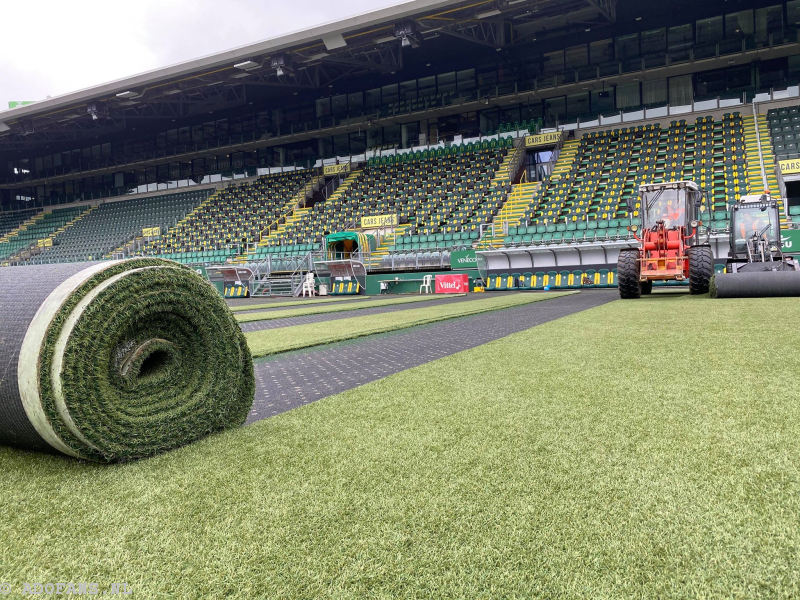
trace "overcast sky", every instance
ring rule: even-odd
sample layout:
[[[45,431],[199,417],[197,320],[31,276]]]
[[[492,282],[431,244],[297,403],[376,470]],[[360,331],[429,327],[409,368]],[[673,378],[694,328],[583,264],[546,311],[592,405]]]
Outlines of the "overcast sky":
[[[370,11],[403,3],[399,0],[296,0],[292,1],[264,0],[10,0],[3,3],[3,28],[0,34],[0,110],[6,108],[8,101],[37,100],[78,90],[172,64]]]

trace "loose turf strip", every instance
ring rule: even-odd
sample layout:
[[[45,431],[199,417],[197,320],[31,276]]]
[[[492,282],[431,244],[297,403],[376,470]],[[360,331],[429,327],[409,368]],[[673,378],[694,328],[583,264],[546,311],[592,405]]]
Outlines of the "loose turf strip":
[[[338,296],[334,297],[325,297],[302,300],[279,301],[263,303],[241,304],[229,307],[232,312],[238,312],[265,309],[277,308],[295,306],[307,306],[319,304],[324,304],[333,302],[366,300],[369,296]]]
[[[189,269],[167,260],[139,259],[92,264],[35,266],[0,269],[0,309],[9,317],[2,320],[0,370],[0,442],[36,449],[50,448],[77,457],[100,461],[140,458],[182,445],[210,433],[243,423],[253,401],[254,379],[251,358],[242,333],[217,292]]]
[[[381,380],[244,428],[232,430],[148,461],[104,467],[0,448],[0,526],[2,578],[18,590],[25,581],[126,581],[137,598],[588,598],[797,598],[800,533],[800,387],[796,332],[786,326],[800,319],[796,299],[714,301],[706,298],[657,295],[637,301],[620,301],[565,318]],[[751,365],[743,357],[764,356],[765,340],[773,358]]]
[[[290,317],[348,311],[352,311],[371,308],[388,306],[426,301],[443,300],[447,298],[460,297],[465,294],[455,294],[444,296],[423,295],[407,297],[376,299],[341,305],[332,305],[312,306],[276,311],[265,311],[236,315],[236,320],[241,323]]]
[[[437,321],[485,312],[553,298],[575,292],[549,292],[545,293],[516,294],[422,308],[404,310],[383,314],[349,318],[245,333],[253,357],[270,355],[286,351],[324,344],[431,323]]]

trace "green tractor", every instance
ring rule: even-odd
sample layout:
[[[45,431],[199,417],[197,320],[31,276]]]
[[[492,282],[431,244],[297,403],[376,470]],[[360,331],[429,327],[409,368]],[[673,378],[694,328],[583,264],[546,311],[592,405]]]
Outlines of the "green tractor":
[[[766,195],[743,196],[732,208],[730,231],[730,249],[725,272],[716,274],[711,284],[711,295],[716,298],[739,297],[761,297],[800,296],[800,265],[796,259],[783,254],[781,244],[780,217],[777,202]]]

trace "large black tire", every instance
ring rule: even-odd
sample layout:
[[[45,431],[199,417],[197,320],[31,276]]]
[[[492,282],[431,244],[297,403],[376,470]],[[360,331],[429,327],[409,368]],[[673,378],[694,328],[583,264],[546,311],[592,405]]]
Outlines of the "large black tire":
[[[687,254],[689,262],[689,282],[690,294],[704,294],[709,292],[709,287],[711,279],[714,273],[712,249],[708,246],[696,246],[688,249]]]
[[[619,292],[622,299],[633,299],[640,298],[642,291],[639,279],[641,265],[639,259],[639,249],[625,249],[620,251],[617,266],[617,279]]]
[[[652,281],[646,281],[640,283],[641,290],[641,294],[644,295],[649,295],[652,293],[653,283]]]

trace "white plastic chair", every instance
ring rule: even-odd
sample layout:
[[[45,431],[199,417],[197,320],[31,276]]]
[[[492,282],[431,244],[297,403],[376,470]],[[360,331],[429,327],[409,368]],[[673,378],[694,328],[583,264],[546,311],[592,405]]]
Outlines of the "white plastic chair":
[[[302,296],[305,297],[308,291],[308,295],[313,297],[315,294],[315,278],[313,273],[308,272],[305,277],[302,288]]]
[[[420,288],[420,293],[424,293],[423,292],[428,294],[432,293],[431,285],[432,275],[428,274],[428,275],[423,276],[423,282]]]

